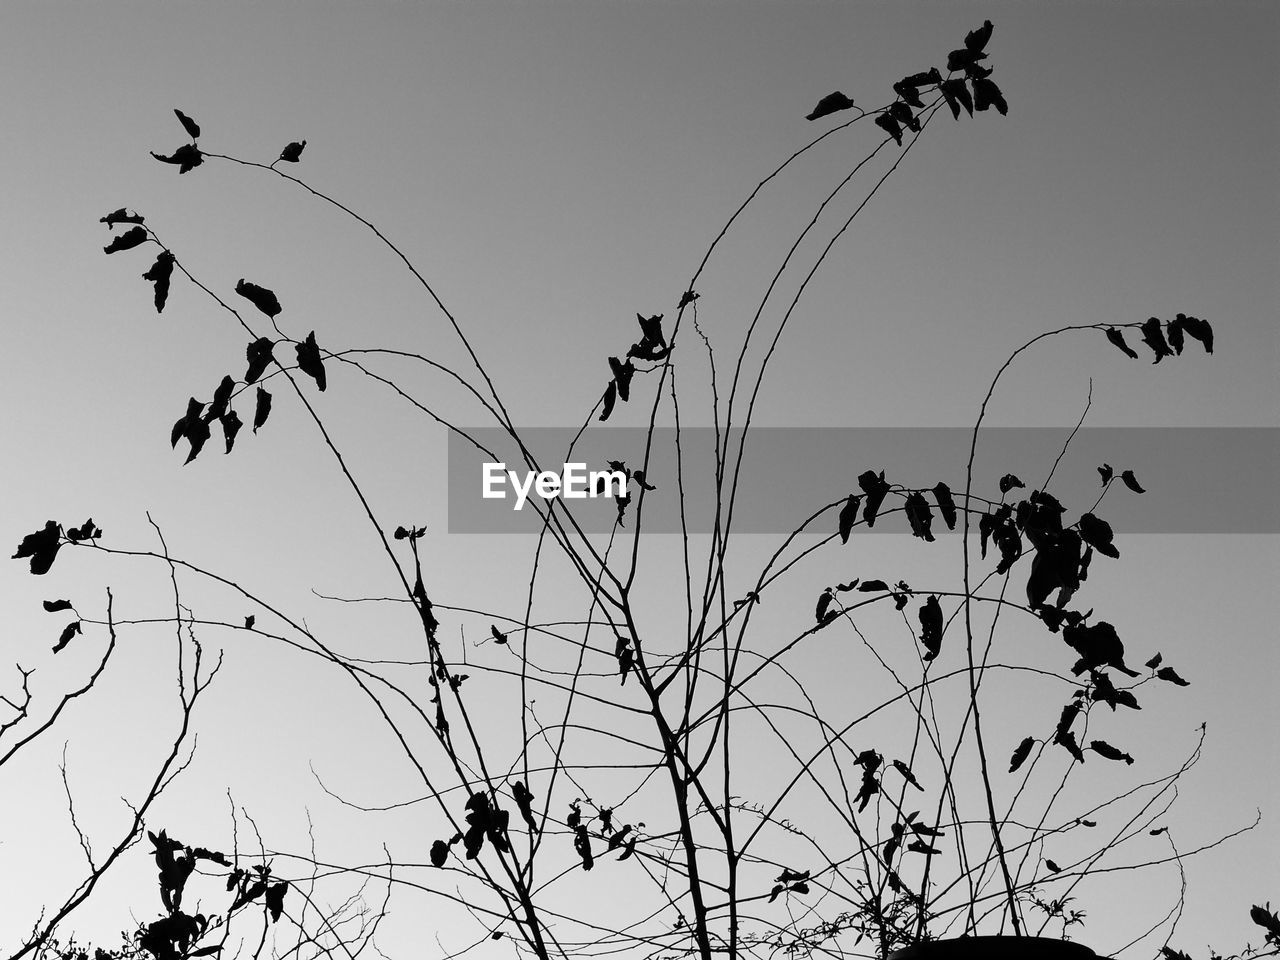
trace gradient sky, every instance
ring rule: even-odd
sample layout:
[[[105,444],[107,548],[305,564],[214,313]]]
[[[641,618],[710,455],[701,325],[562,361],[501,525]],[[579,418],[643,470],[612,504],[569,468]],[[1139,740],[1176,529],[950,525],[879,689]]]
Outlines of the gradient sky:
[[[242,276],[276,290],[291,333],[315,329],[321,345],[401,347],[453,362],[461,354],[441,316],[363,228],[264,173],[212,162],[182,177],[148,157],[184,142],[174,106],[199,120],[204,149],[269,162],[290,139],[309,142],[296,173],[369,217],[415,261],[462,323],[522,424],[578,424],[608,379],[604,359],[635,339],[635,312],[668,314],[719,226],[763,175],[832,122],[804,120],[820,96],[840,88],[867,109],[889,102],[893,80],[936,63],[985,17],[996,23],[989,51],[1011,113],[955,122],[941,114],[817,275],[771,365],[757,422],[776,426],[969,425],[993,372],[1014,345],[1055,326],[1193,313],[1215,322],[1218,350],[1153,367],[1084,337],[1063,340],[1012,369],[997,394],[991,424],[1059,427],[1077,421],[1092,376],[1091,426],[1276,426],[1279,125],[1274,104],[1280,9],[1269,3],[477,2],[467,3],[86,4],[11,2],[0,6],[0,76],[6,227],[0,234],[1,541],[15,543],[46,520],[96,519],[115,546],[154,547],[149,510],[177,553],[239,576],[343,636],[342,649],[397,650],[394,617],[370,623],[308,594],[387,595],[389,571],[297,403],[281,393],[272,421],[225,458],[212,448],[187,468],[165,442],[189,395],[206,396],[228,369],[239,375],[244,334],[187,282],[177,278],[164,315],[154,314],[142,251],[104,257],[101,215],[122,205],[140,211],[184,262],[226,297]],[[1175,944],[1193,953],[1243,944],[1249,904],[1280,897],[1274,586],[1279,569],[1275,536],[1133,536],[1108,595],[1141,650],[1160,649],[1194,685],[1154,704],[1140,726],[1161,762],[1185,754],[1200,721],[1209,723],[1206,754],[1170,816],[1187,848],[1265,815],[1255,832],[1187,863],[1188,902]],[[361,837],[315,786],[308,764],[369,804],[403,798],[407,785],[370,717],[331,708],[351,701],[348,689],[289,653],[210,635],[229,652],[226,674],[212,693],[198,762],[155,820],[197,843],[222,843],[229,787],[280,847],[302,847],[301,810],[310,808],[321,844]],[[82,710],[44,752],[3,773],[0,945],[8,943],[78,855],[56,767],[63,739],[88,828],[109,835],[159,716],[172,718],[164,636],[140,632],[100,691],[111,717]],[[432,598],[519,610],[530,539],[444,537],[445,434],[339,370],[321,406],[387,522],[428,523]],[[823,195],[880,137],[863,123],[799,162],[728,239],[700,282],[700,323],[728,356],[778,262]],[[14,561],[0,570],[0,653],[55,678],[76,668],[48,662],[53,627],[37,602],[57,595],[100,606],[106,584],[132,614],[164,612],[164,571],[73,556],[39,582]],[[89,929],[115,932],[152,904],[108,891]],[[1108,949],[1134,929],[1101,909],[1081,938]],[[418,379],[422,391],[466,424],[482,417],[437,381]],[[152,869],[139,851],[120,876],[151,897]],[[913,546],[906,538],[875,538],[893,563]],[[685,422],[710,422],[692,384]],[[509,605],[493,570],[519,570]],[[475,932],[448,927],[440,942],[455,950]],[[1152,902],[1168,905],[1173,878],[1164,873]]]

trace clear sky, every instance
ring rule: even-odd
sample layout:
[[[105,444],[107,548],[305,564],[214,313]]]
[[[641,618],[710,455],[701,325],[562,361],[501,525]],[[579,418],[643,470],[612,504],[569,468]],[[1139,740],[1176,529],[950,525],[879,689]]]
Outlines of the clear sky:
[[[994,425],[1073,425],[1093,379],[1090,426],[1276,426],[1280,123],[1274,105],[1280,10],[1274,3],[487,2],[462,3],[0,4],[0,117],[5,227],[0,233],[0,542],[13,543],[48,519],[99,521],[115,547],[154,548],[149,510],[174,550],[282,598],[368,657],[408,654],[394,616],[374,626],[309,594],[387,595],[390,571],[295,398],[284,396],[264,431],[186,467],[165,442],[189,395],[207,396],[224,373],[240,374],[244,333],[182,277],[157,317],[139,250],[105,257],[102,215],[122,205],[138,210],[200,278],[227,298],[242,276],[278,292],[290,333],[315,331],[322,346],[392,346],[455,363],[462,355],[441,314],[363,228],[263,172],[212,161],[183,176],[149,158],[185,142],[173,107],[201,123],[203,149],[269,162],[289,140],[308,141],[296,173],[370,218],[415,261],[466,330],[521,424],[577,425],[609,378],[604,359],[636,338],[634,314],[674,313],[675,302],[721,224],[765,173],[835,120],[805,121],[818,98],[839,88],[868,110],[890,101],[893,80],[937,63],[986,17],[996,24],[989,49],[1010,115],[936,120],[817,274],[771,364],[757,422],[775,426],[970,425],[993,371],[1016,344],[1054,326],[1194,313],[1215,322],[1217,350],[1158,365],[1129,360],[1094,337],[1063,340],[1012,369],[995,397]],[[1187,863],[1188,901],[1175,943],[1191,952],[1243,943],[1249,903],[1280,899],[1274,582],[1279,571],[1275,536],[1133,536],[1105,599],[1139,651],[1159,649],[1193,685],[1152,702],[1139,723],[1157,771],[1188,750],[1199,722],[1208,722],[1207,752],[1172,813],[1185,849],[1265,815],[1257,831]],[[226,787],[281,847],[302,848],[306,807],[322,844],[375,840],[388,825],[352,827],[316,787],[309,766],[369,805],[403,799],[410,788],[379,730],[341,683],[289,652],[211,633],[229,663],[212,696],[196,765],[158,818],[176,834],[227,831]],[[63,739],[88,826],[108,835],[171,709],[165,637],[142,631],[102,690],[111,714],[74,710],[57,742],[4,772],[0,816],[0,946],[35,920],[32,911],[79,855],[56,770]],[[319,404],[384,518],[429,524],[432,596],[521,612],[530,539],[444,536],[445,433],[340,369]],[[827,191],[880,137],[861,123],[797,163],[726,242],[700,282],[699,322],[728,357],[779,260]],[[169,598],[163,570],[73,557],[39,581],[15,561],[0,569],[0,661],[40,667],[51,685],[76,668],[48,662],[52,628],[37,601],[67,594],[99,607],[108,583],[132,615],[162,615]],[[1155,906],[1131,923],[1100,905],[1081,939],[1111,949],[1161,916]],[[410,367],[393,368],[463,423],[481,423],[476,407]],[[152,906],[111,890],[92,922],[112,932]],[[120,875],[151,897],[152,869],[138,852]],[[884,536],[872,543],[895,563],[914,543]],[[1168,906],[1177,878],[1163,873],[1148,902]],[[686,423],[711,422],[692,383]],[[448,926],[440,942],[457,950],[475,931]],[[246,611],[192,591],[232,621]],[[1220,497],[1231,497],[1231,464],[1224,464]]]

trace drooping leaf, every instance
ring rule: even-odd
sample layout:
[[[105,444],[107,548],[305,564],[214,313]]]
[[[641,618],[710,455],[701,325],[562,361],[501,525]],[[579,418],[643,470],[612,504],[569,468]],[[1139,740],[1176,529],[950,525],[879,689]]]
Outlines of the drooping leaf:
[[[144,216],[135,213],[131,214],[126,208],[122,207],[112,212],[101,218],[99,222],[106,224],[110,228],[120,223],[137,224],[144,224]]]
[[[274,341],[267,337],[262,337],[250,343],[246,349],[246,356],[248,367],[245,376],[245,384],[254,384],[263,374],[273,358]]]
[[[54,601],[44,600],[42,605],[45,611],[50,613],[59,612],[72,609],[72,605],[70,601],[63,599]]]
[[[863,509],[863,518],[869,529],[873,527],[876,517],[885,497],[890,489],[890,485],[885,481],[883,470],[878,474],[870,470],[862,472],[858,478],[859,485],[866,495],[866,499]]]
[[[940,512],[948,529],[954,531],[957,521],[957,511],[951,491],[948,485],[940,481],[932,490]]]
[[[1179,676],[1175,670],[1171,667],[1160,667],[1156,672],[1156,677],[1179,686],[1190,686],[1189,682]]]
[[[904,78],[893,85],[894,92],[908,105],[917,109],[923,109],[925,105],[920,97],[917,85],[910,82],[911,78]]]
[[[1121,475],[1121,479],[1125,486],[1134,492],[1140,494],[1146,493],[1145,489],[1141,486],[1132,470],[1124,470]]]
[[[253,426],[254,434],[265,423],[271,411],[272,397],[270,393],[259,385],[256,392],[255,412]]]
[[[163,250],[149,269],[141,277],[154,283],[154,302],[158,313],[163,311],[169,291],[172,273],[175,261],[174,255],[169,251]]]
[[[987,77],[976,77],[971,81],[973,89],[975,111],[982,112],[994,106],[999,114],[1005,117],[1008,113],[1008,105],[998,86]]]
[[[923,791],[924,788],[920,785],[913,772],[908,765],[899,759],[896,759],[892,762],[895,769],[903,776],[906,781],[917,789]]]
[[[315,381],[319,390],[323,392],[326,388],[326,376],[319,348],[316,342],[314,330],[312,331],[303,342],[298,344],[296,348],[298,367]]]
[[[523,781],[514,781],[512,788],[512,793],[522,817],[528,828],[531,835],[537,830],[532,807],[534,796]]]
[[[806,117],[807,120],[812,121],[828,115],[854,107],[854,102],[839,90],[823,97]]]
[[[974,111],[972,98],[963,78],[953,78],[942,82],[940,88],[956,120],[959,116],[959,107],[962,106],[971,117]]]
[[[982,26],[968,33],[965,38],[965,48],[974,53],[982,53],[991,37],[993,30],[993,23],[989,20],[985,20]]]
[[[1113,468],[1108,464],[1104,463],[1103,465],[1097,468],[1097,470],[1100,475],[1102,485],[1105,486],[1110,483],[1113,477]]]
[[[847,544],[857,515],[861,498],[855,495],[849,495],[839,514],[838,523],[839,536],[842,544]]]
[[[174,113],[188,135],[194,140],[198,139],[201,133],[199,125],[195,121],[180,110],[175,109]]]
[[[1120,750],[1105,741],[1099,740],[1092,740],[1089,745],[1092,750],[1107,759],[1117,761],[1123,761],[1128,765],[1132,765],[1134,761],[1131,755]]]
[[[307,140],[290,142],[282,151],[279,159],[286,162],[294,163],[299,162],[301,154],[306,145]]]
[[[149,236],[145,228],[140,226],[134,226],[123,233],[114,237],[108,245],[104,247],[104,253],[109,254],[134,248],[147,241]]]
[[[999,489],[1002,494],[1006,494],[1016,488],[1025,488],[1025,485],[1015,474],[1009,473],[1003,476],[999,482]]]
[[[81,621],[74,621],[66,626],[62,632],[57,643],[52,649],[54,653],[60,652],[69,642],[73,637],[81,633]]]
[[[1124,646],[1113,625],[1104,621],[1091,625],[1068,625],[1063,628],[1063,640],[1080,654],[1080,659],[1071,671],[1076,675],[1105,666],[1110,666],[1131,677],[1140,675],[1126,666],[1124,662]]]
[[[931,661],[937,657],[940,651],[942,639],[943,615],[936,595],[931,595],[919,611],[921,630],[920,640],[927,652],[922,658],[926,662]]]
[[[602,422],[607,421],[613,410],[615,405],[617,388],[616,381],[611,380],[605,390],[603,397],[603,409],[598,419]]]
[[[816,621],[820,624],[824,623],[838,615],[834,612],[828,613],[828,608],[831,602],[834,598],[834,594],[829,590],[822,593],[819,597],[816,605],[815,614]]]
[[[902,130],[897,120],[887,112],[881,112],[875,118],[874,123],[886,131],[895,141],[900,147],[903,143]]]
[[[264,901],[273,923],[278,922],[283,910],[283,900],[288,887],[288,881],[281,881],[268,887],[265,894]]]
[[[228,455],[233,447],[235,439],[243,424],[237,413],[233,410],[229,410],[220,419],[226,446],[225,451]]]
[[[901,101],[895,101],[888,109],[891,116],[902,126],[915,132],[920,132],[920,124],[909,106]]]
[[[1176,355],[1181,355],[1184,345],[1185,315],[1179,314],[1174,320],[1169,322],[1165,331],[1168,342]]]
[[[624,402],[629,402],[630,382],[635,371],[635,367],[629,357],[624,364],[616,357],[608,357],[608,362],[616,383],[617,397]]]
[[[247,281],[242,278],[237,283],[235,290],[237,294],[249,300],[257,309],[270,318],[274,318],[281,312],[282,308],[274,292],[268,289]]]
[[[209,422],[220,417],[225,413],[236,382],[230,375],[224,375],[215,391],[212,399],[204,416],[205,420]]]
[[[1161,324],[1158,318],[1151,317],[1141,325],[1142,339],[1154,353],[1155,358],[1153,363],[1159,363],[1163,357],[1173,355],[1164,337]]]
[[[30,570],[32,574],[42,575],[48,572],[61,545],[60,528],[55,521],[49,520],[43,528],[24,537],[12,558],[15,559],[30,558]]]
[[[1009,770],[1008,772],[1012,774],[1018,770],[1028,758],[1035,742],[1035,737],[1028,736],[1021,741],[1015,749],[1011,756]]]
[[[438,868],[443,866],[448,857],[450,845],[445,840],[438,839],[433,842],[430,851],[430,859],[433,866]]]
[[[913,536],[920,538],[928,542],[933,542],[935,538],[931,531],[932,511],[922,494],[917,491],[907,495],[904,505],[904,511],[911,527]]]
[[[170,164],[179,165],[179,174],[184,174],[202,164],[204,157],[200,150],[193,144],[185,144],[176,149],[170,156],[165,156],[152,151],[151,155],[159,161]]]
[[[1212,328],[1209,322],[1193,316],[1178,314],[1176,319],[1180,321],[1183,328],[1188,335],[1201,342],[1207,354],[1213,354],[1214,337]]]
[[[575,829],[574,847],[582,862],[583,869],[587,871],[591,870],[594,864],[594,858],[591,848],[590,836],[585,825],[580,825]]]
[[[508,641],[507,635],[499,631],[496,626],[491,624],[491,635],[495,642],[500,645],[505,645]]]
[[[1090,699],[1097,702],[1103,702],[1109,705],[1113,711],[1119,706],[1124,706],[1137,710],[1141,709],[1135,695],[1130,690],[1122,690],[1115,687],[1108,674],[1098,671],[1091,671],[1091,680],[1093,687]]]
[[[1128,346],[1120,329],[1112,327],[1108,327],[1105,332],[1107,339],[1125,354],[1131,358],[1138,359],[1138,353]]]
[[[1081,516],[1078,525],[1079,532],[1082,539],[1101,554],[1114,559],[1119,557],[1119,551],[1113,544],[1113,531],[1109,523],[1096,517],[1093,513],[1087,512]]]

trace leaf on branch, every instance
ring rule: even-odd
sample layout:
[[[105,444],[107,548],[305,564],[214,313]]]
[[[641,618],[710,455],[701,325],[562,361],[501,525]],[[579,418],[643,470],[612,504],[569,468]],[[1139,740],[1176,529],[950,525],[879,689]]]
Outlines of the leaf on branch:
[[[210,422],[221,417],[225,413],[236,382],[230,375],[224,375],[215,391],[209,406],[204,415],[205,422]]]
[[[267,891],[267,884],[262,881],[257,881],[252,884],[236,898],[231,907],[229,912],[233,912],[238,909],[252,902],[262,896]]]
[[[873,527],[876,517],[885,497],[890,489],[890,485],[885,481],[883,470],[877,475],[874,471],[866,470],[858,478],[859,485],[866,495],[866,500],[863,510],[863,518],[869,528]]]
[[[903,140],[901,128],[898,122],[893,116],[886,112],[882,112],[877,115],[874,120],[875,124],[885,130],[895,141],[901,147]]]
[[[210,435],[209,425],[201,415],[205,404],[190,397],[187,412],[174,425],[171,432],[171,447],[175,447],[179,439],[185,438],[189,441],[191,448],[185,463],[189,463],[197,456]]]
[[[110,228],[120,223],[139,224],[144,224],[144,216],[135,213],[131,214],[123,207],[112,212],[101,218],[99,222],[106,224]]]
[[[1145,666],[1153,670],[1157,669],[1162,664],[1162,654],[1158,651],[1152,658],[1145,663]]]
[[[954,119],[958,120],[961,106],[965,109],[969,116],[973,116],[973,102],[965,82],[962,78],[954,78],[942,82],[939,87],[952,113]]]
[[[1192,958],[1185,953],[1167,946],[1161,947],[1161,955],[1167,960],[1192,960]]]
[[[857,588],[859,592],[889,592],[889,587],[886,581],[875,579],[863,581]]]
[[[594,864],[594,858],[591,848],[590,838],[585,825],[578,825],[575,831],[574,847],[582,862],[583,869],[587,871],[591,870]]]
[[[1113,468],[1108,464],[1104,463],[1103,465],[1097,468],[1097,470],[1101,478],[1101,484],[1105,486],[1110,483],[1113,477]]]
[[[252,304],[269,318],[273,318],[281,312],[282,308],[274,292],[268,289],[247,281],[242,278],[237,283],[235,290],[237,294],[249,300]]]
[[[1136,493],[1141,494],[1146,492],[1136,478],[1132,470],[1124,470],[1121,475],[1121,479],[1125,486]]]
[[[508,636],[497,629],[496,625],[491,625],[491,635],[495,643],[501,645],[505,645],[508,641]]]
[[[433,866],[438,868],[443,866],[448,857],[450,845],[445,840],[438,839],[433,842],[430,851],[430,859]]]
[[[895,769],[897,769],[907,782],[918,789],[923,791],[924,790],[907,764],[900,760],[896,759],[892,762]]]
[[[1061,868],[1052,860],[1046,858],[1044,861],[1046,867],[1050,873],[1057,874],[1062,872]]]
[[[999,114],[1005,117],[1008,113],[1008,105],[998,86],[992,81],[985,77],[975,77],[971,82],[973,87],[975,111],[982,112],[994,106]]]
[[[279,159],[286,162],[294,163],[298,162],[307,142],[306,140],[290,142],[282,151]]]
[[[147,241],[149,236],[145,228],[140,226],[134,226],[124,233],[114,237],[110,243],[103,248],[105,253],[109,254],[134,248]]]
[[[1156,677],[1167,682],[1180,686],[1190,686],[1189,682],[1179,676],[1177,672],[1171,667],[1160,667],[1156,672]]]
[[[636,368],[629,357],[624,365],[617,357],[611,357],[607,359],[616,384],[617,398],[627,403],[629,396],[630,383]]]
[[[54,601],[44,600],[42,605],[45,611],[51,613],[72,609],[72,605],[70,601],[63,599]]]
[[[1053,741],[1067,749],[1077,761],[1084,762],[1083,754],[1070,727],[1080,710],[1080,705],[1074,702],[1064,707],[1056,729]]]
[[[195,121],[180,110],[175,108],[174,113],[188,135],[194,140],[199,138],[201,131],[199,126]]]
[[[1107,759],[1115,761],[1123,761],[1128,765],[1132,765],[1134,761],[1131,755],[1120,750],[1105,741],[1099,740],[1092,740],[1089,745],[1092,750]]]
[[[255,412],[253,426],[253,430],[255,434],[261,426],[265,424],[271,412],[272,400],[271,394],[259,385],[256,392]]]
[[[837,91],[822,97],[813,110],[807,115],[806,119],[812,121],[854,107],[854,101],[841,92]]]
[[[1113,711],[1121,704],[1132,709],[1141,709],[1134,694],[1130,691],[1116,688],[1108,675],[1097,671],[1091,671],[1091,679],[1093,686],[1090,700],[1104,702],[1108,704]]]
[[[1267,932],[1267,939],[1270,944],[1280,946],[1280,919],[1275,912],[1271,911],[1269,901],[1265,906],[1253,905],[1250,911],[1250,918],[1255,924],[1264,928]]]
[[[819,596],[816,606],[815,613],[816,620],[819,625],[823,625],[835,619],[838,615],[838,611],[828,611],[829,605],[835,596],[829,588]]]
[[[927,652],[922,658],[926,662],[931,661],[937,657],[941,649],[943,619],[942,612],[936,595],[931,595],[921,608],[919,614],[921,629],[920,639]]]
[[[235,439],[243,424],[239,416],[234,410],[230,410],[223,415],[220,419],[223,431],[226,446],[225,453],[229,454],[233,447]]]
[[[904,127],[918,133],[921,128],[917,119],[908,105],[900,101],[895,101],[888,109],[891,116],[900,124]]]
[[[1036,741],[1034,737],[1028,736],[1022,740],[1011,755],[1010,766],[1008,772],[1012,774],[1018,770],[1028,758]]]
[[[288,881],[281,881],[270,886],[265,893],[264,902],[269,912],[272,922],[278,922],[283,910],[283,899],[288,887]]]
[[[605,390],[603,397],[603,408],[599,418],[600,422],[607,421],[615,406],[617,386],[616,381],[611,380]]]
[[[1175,320],[1180,322],[1187,335],[1201,342],[1207,354],[1212,354],[1214,341],[1213,331],[1209,322],[1189,315],[1178,314]]]
[[[1112,327],[1108,327],[1105,332],[1107,339],[1125,354],[1131,358],[1138,359],[1138,353],[1128,346],[1120,329]]]
[[[1142,339],[1154,353],[1155,357],[1152,363],[1159,363],[1163,357],[1173,355],[1163,335],[1161,324],[1158,318],[1151,317],[1141,325]]]
[[[905,501],[904,508],[908,520],[912,529],[912,535],[928,542],[933,542],[935,538],[931,531],[932,511],[922,494],[917,491],[908,495]]]
[[[1006,494],[1016,488],[1025,488],[1025,484],[1015,475],[1011,473],[1007,473],[999,480],[999,489],[1002,494]]]
[[[1140,675],[1126,666],[1124,662],[1124,646],[1113,625],[1104,621],[1091,625],[1069,625],[1063,628],[1063,640],[1079,653],[1081,658],[1071,671],[1078,676],[1087,669],[1091,670],[1106,666],[1110,666],[1131,677]]]
[[[1079,532],[1082,539],[1099,553],[1105,556],[1115,559],[1119,557],[1119,551],[1113,544],[1113,531],[1109,523],[1096,517],[1093,513],[1087,512],[1081,516],[1078,525]]]
[[[523,781],[515,781],[512,790],[514,798],[522,818],[528,827],[532,836],[537,830],[532,808],[532,803],[534,796]]]
[[[163,250],[149,269],[141,277],[154,283],[154,302],[158,313],[162,312],[167,301],[172,273],[175,261],[174,255],[169,251]]]
[[[925,105],[919,96],[918,84],[911,82],[917,77],[907,77],[893,84],[893,90],[906,104],[917,109],[923,109]]]
[[[847,499],[839,514],[838,523],[839,534],[842,544],[847,544],[853,526],[856,519],[860,501],[860,497],[851,494]]]
[[[73,621],[63,630],[57,643],[52,649],[54,653],[60,652],[69,642],[73,637],[81,633],[81,621]]]
[[[957,511],[951,491],[948,485],[940,481],[932,490],[940,512],[946,525],[949,530],[954,530],[957,522]]]
[[[326,375],[318,346],[315,339],[315,334],[313,330],[303,342],[298,344],[296,348],[298,367],[315,381],[319,390],[324,393],[326,386]]]
[[[248,367],[245,376],[245,384],[255,383],[263,374],[273,359],[274,342],[270,338],[261,337],[249,344],[246,349],[246,356]]]
[[[968,33],[965,38],[965,48],[976,54],[983,52],[992,35],[993,25],[990,20],[984,20],[982,26]]]
[[[151,155],[159,161],[170,164],[179,165],[179,175],[184,174],[202,164],[204,157],[200,150],[193,144],[186,144],[176,149],[169,157],[151,151]]]
[[[42,575],[48,572],[61,545],[60,527],[55,521],[49,520],[43,528],[24,537],[12,558],[15,559],[30,558],[30,569],[32,574]]]

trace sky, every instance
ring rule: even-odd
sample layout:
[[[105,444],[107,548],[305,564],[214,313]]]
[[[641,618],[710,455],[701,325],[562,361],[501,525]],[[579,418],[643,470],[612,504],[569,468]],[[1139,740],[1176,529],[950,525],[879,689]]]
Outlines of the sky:
[[[996,25],[988,50],[1010,114],[936,119],[823,262],[771,358],[753,423],[773,427],[969,427],[997,368],[1018,344],[1053,327],[1195,314],[1215,323],[1216,349],[1154,364],[1129,360],[1097,336],[1063,337],[1030,352],[1001,379],[987,423],[997,426],[1072,427],[1086,404],[1089,427],[1277,427],[1278,120],[1272,106],[1280,11],[1266,3],[488,2],[464,3],[4,3],[0,9],[0,114],[7,228],[0,236],[1,539],[14,543],[52,517],[70,525],[92,515],[113,547],[155,549],[154,519],[172,551],[279,599],[345,651],[385,659],[414,654],[412,625],[386,606],[338,604],[315,596],[378,597],[395,592],[394,573],[297,398],[279,390],[271,421],[225,457],[213,447],[187,467],[165,440],[190,396],[207,397],[225,372],[240,377],[245,332],[185,278],[176,277],[164,314],[153,311],[144,250],[103,256],[108,210],[136,209],[200,280],[228,300],[241,277],[277,291],[286,332],[338,346],[407,350],[471,370],[447,320],[376,237],[332,207],[266,172],[212,160],[184,176],[150,158],[185,142],[174,107],[200,122],[202,150],[269,163],[290,140],[308,142],[294,173],[375,223],[416,265],[460,323],[519,425],[577,427],[610,378],[605,359],[636,340],[635,313],[671,316],[710,241],[754,186],[792,153],[843,118],[804,119],[821,96],[840,89],[869,111],[890,102],[895,79],[938,63],[987,17]],[[1135,782],[1184,758],[1207,723],[1204,757],[1183,782],[1169,833],[1187,850],[1264,816],[1256,830],[1186,862],[1187,898],[1174,943],[1196,956],[1258,940],[1245,919],[1250,904],[1280,897],[1274,581],[1279,570],[1275,535],[1131,533],[1110,579],[1088,588],[1138,651],[1160,651],[1193,685],[1154,693],[1132,725]],[[303,850],[310,814],[318,843],[336,856],[376,858],[382,839],[428,843],[438,826],[416,813],[353,816],[316,782],[368,806],[408,799],[414,784],[377,720],[339,676],[264,638],[211,629],[202,640],[227,658],[205,705],[197,760],[153,815],[184,840],[229,847],[228,792],[279,849]],[[58,771],[63,741],[83,827],[106,838],[173,721],[171,632],[138,627],[92,703],[70,711],[52,736],[3,771],[0,945],[9,943],[81,861]],[[448,534],[446,431],[349,369],[332,369],[326,393],[309,392],[385,525],[426,524],[424,575],[436,602],[523,614],[533,538]],[[824,141],[760,194],[698,280],[698,320],[727,367],[774,271],[823,198],[883,137],[866,121]],[[164,616],[172,603],[167,571],[155,564],[73,554],[40,579],[15,560],[0,571],[0,660],[38,668],[42,697],[85,671],[100,634],[52,659],[53,620],[38,605],[58,595],[100,612],[108,585],[130,617]],[[942,538],[928,558],[908,536],[855,538],[853,560],[804,565],[794,595],[803,609],[831,578],[917,568],[920,583],[956,572],[959,538]],[[1143,932],[1178,898],[1176,870],[1120,878],[1136,909],[1117,909],[1110,879],[1100,877],[1080,939],[1108,952]],[[115,931],[149,914],[153,868],[139,849],[85,917],[87,931]],[[427,924],[444,957],[482,930],[466,914],[408,896],[383,945],[388,954]],[[798,666],[833,710],[865,693],[871,668],[842,647],[816,647]],[[379,368],[457,424],[482,426],[484,411],[421,365],[378,357]],[[675,538],[652,538],[652,574],[639,583],[658,632],[678,629],[668,594]],[[711,425],[705,363],[689,360],[683,422]],[[190,583],[188,597],[212,618],[236,622],[251,611],[242,600]],[[793,266],[765,314],[775,324],[802,274]],[[745,538],[738,583],[776,541]],[[443,628],[469,645],[487,628],[458,614]],[[1053,727],[1043,702],[1031,693],[1006,705]],[[619,405],[618,425],[643,426],[652,380],[641,404]],[[892,145],[857,181],[865,191],[902,151]],[[832,495],[850,492],[864,463],[853,450]],[[1213,497],[1230,501],[1236,463],[1220,463]],[[782,601],[761,612],[762,629],[792,629]],[[822,222],[826,237],[858,202],[843,195]],[[1119,490],[1105,501],[1120,531],[1126,503]],[[1065,460],[1062,471],[1093,476],[1093,460]],[[1165,491],[1185,478],[1142,478]],[[510,956],[503,943],[475,955]]]

